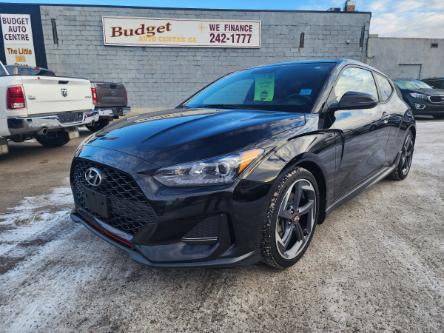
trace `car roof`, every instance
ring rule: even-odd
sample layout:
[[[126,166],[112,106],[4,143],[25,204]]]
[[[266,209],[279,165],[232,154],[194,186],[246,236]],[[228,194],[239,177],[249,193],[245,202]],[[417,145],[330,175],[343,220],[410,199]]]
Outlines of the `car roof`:
[[[19,64],[10,64],[8,65],[4,65],[7,67],[11,67],[24,68],[37,69],[46,70],[50,70],[48,69],[43,67],[35,66],[31,66]]]
[[[318,64],[325,63],[332,63],[342,67],[348,65],[355,65],[359,66],[364,67],[377,72],[385,76],[387,76],[377,69],[369,65],[356,60],[343,58],[332,59],[328,59],[319,58],[321,59],[299,60],[294,60],[276,63],[268,64],[261,65],[248,68],[247,69],[265,68],[270,67],[284,65],[311,63],[313,64],[320,63]]]

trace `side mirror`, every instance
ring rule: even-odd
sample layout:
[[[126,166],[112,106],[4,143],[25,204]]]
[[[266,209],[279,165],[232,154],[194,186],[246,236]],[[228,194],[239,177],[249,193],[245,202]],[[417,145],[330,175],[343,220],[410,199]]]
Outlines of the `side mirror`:
[[[372,95],[360,92],[348,91],[342,97],[338,103],[336,103],[329,108],[332,110],[341,110],[362,109],[369,109],[373,108],[377,106],[378,102]]]

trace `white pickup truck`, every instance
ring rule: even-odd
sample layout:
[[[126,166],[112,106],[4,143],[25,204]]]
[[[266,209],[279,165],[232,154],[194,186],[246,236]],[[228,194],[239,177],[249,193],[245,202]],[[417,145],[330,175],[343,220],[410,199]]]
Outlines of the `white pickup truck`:
[[[21,142],[34,138],[45,147],[58,147],[64,145],[72,138],[78,136],[77,126],[86,125],[98,120],[98,114],[94,109],[90,81],[83,79],[49,76],[23,72],[10,73],[0,61],[0,154],[8,152],[7,141]]]

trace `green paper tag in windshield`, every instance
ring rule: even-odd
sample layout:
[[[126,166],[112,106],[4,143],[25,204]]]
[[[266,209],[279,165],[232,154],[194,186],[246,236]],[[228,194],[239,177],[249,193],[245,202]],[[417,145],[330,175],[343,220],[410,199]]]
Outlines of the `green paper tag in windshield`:
[[[273,100],[274,94],[274,88],[275,84],[274,75],[272,74],[260,74],[256,76],[255,81],[255,88],[254,101],[262,101],[269,102]]]

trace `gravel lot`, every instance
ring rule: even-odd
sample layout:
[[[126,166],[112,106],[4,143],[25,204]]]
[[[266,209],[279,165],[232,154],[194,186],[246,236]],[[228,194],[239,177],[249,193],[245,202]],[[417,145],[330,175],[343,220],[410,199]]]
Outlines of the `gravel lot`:
[[[308,331],[375,331],[444,332],[444,121],[419,121],[415,156],[410,176],[403,182],[383,181],[334,211],[316,231],[313,242],[303,258],[297,265],[285,271],[277,272],[260,265],[225,269],[151,269],[132,262],[125,254],[92,235],[83,227],[68,220],[72,200],[67,181],[70,158],[81,139],[71,142],[68,146],[53,150],[44,150],[34,143],[13,145],[11,154],[0,158],[0,332],[88,331],[92,332],[187,331],[280,331],[285,332]]]

